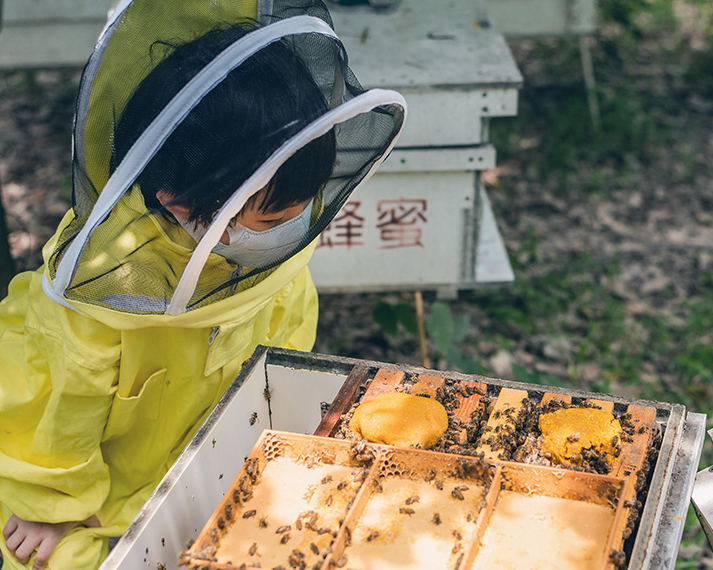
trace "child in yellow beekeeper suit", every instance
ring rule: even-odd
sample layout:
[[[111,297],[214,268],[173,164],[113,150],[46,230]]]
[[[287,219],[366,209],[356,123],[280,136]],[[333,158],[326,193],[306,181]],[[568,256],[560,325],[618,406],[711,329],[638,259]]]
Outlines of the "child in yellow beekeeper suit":
[[[404,120],[404,102],[395,92],[362,90],[346,65],[345,55],[329,24],[329,15],[318,0],[302,4],[293,19],[290,6],[273,0],[267,13],[249,2],[211,0],[123,0],[111,18],[84,73],[78,99],[74,138],[74,206],[44,249],[45,267],[16,276],[0,309],[0,503],[4,568],[96,569],[107,553],[107,538],[121,535],[258,344],[309,350],[314,342],[318,300],[306,266],[318,235],[352,192],[376,167],[392,147]],[[245,24],[246,15],[263,24]]]

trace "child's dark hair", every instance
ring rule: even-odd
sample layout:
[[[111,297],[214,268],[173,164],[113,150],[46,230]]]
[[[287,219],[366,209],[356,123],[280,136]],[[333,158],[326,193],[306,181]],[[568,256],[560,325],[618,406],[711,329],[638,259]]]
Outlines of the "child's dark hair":
[[[207,224],[226,200],[281,144],[328,110],[326,100],[303,62],[284,39],[260,50],[240,65],[206,95],[176,128],[137,179],[148,208],[162,208],[156,197],[156,191],[163,190],[172,195],[172,202],[188,206],[191,220]],[[188,43],[178,46],[143,80],[129,101],[115,130],[110,169],[114,171],[138,137],[182,87],[215,56],[251,29],[240,24],[224,29],[214,30]],[[331,176],[337,144],[331,131],[302,148],[280,167],[270,184],[269,191],[258,206],[264,212],[278,211],[314,197]]]

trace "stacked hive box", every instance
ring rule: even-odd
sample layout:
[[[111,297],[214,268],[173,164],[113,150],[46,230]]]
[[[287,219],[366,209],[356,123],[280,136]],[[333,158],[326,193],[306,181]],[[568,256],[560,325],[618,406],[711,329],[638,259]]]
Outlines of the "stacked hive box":
[[[517,111],[517,94],[523,80],[501,33],[491,27],[481,1],[448,0],[435,5],[427,0],[408,0],[385,12],[334,7],[332,11],[336,30],[350,55],[350,65],[365,88],[394,88],[403,94],[409,107],[405,128],[391,155],[372,179],[359,189],[322,236],[310,267],[318,288],[321,292],[379,290],[435,289],[445,291],[513,281],[512,271],[482,183],[482,171],[495,167],[495,150],[489,142],[489,122],[492,117],[513,116]]]
[[[656,409],[631,403],[620,416],[626,425],[620,452],[607,475],[505,461],[512,449],[487,434],[513,435],[517,420],[534,405],[527,391],[503,387],[490,399],[487,383],[463,380],[455,384],[432,374],[407,375],[401,371],[381,369],[370,379],[366,368],[354,368],[313,437],[267,431],[255,447],[239,477],[185,558],[193,567],[248,568],[396,568],[408,561],[408,568],[486,568],[533,567],[566,562],[568,568],[611,569],[624,563],[623,547],[637,519],[636,497],[645,482],[651,447],[657,430]],[[393,390],[444,400],[455,399],[446,451],[465,452],[471,456],[390,447],[322,437],[342,435],[352,406]],[[572,396],[545,393],[537,405],[546,407],[553,399],[569,406]],[[582,404],[614,412],[614,402],[589,399]]]

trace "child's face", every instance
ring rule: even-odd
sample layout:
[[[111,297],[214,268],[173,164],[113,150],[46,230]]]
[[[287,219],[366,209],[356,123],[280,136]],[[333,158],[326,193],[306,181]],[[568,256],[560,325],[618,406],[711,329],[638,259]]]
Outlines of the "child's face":
[[[266,212],[258,208],[268,188],[264,188],[255,195],[256,199],[250,200],[240,212],[236,216],[233,221],[238,223],[247,228],[254,231],[264,231],[270,229],[288,221],[300,215],[305,209],[311,200],[296,203],[282,210],[272,211]],[[221,239],[221,243],[228,243],[228,235],[226,231]]]
[[[311,200],[296,203],[281,210],[266,212],[259,207],[268,189],[264,188],[255,194],[255,199],[251,199],[235,217],[231,223],[236,222],[249,229],[258,232],[268,230],[299,216],[309,204]],[[156,194],[158,200],[166,209],[176,217],[186,221],[189,217],[191,211],[184,205],[179,202],[173,202],[172,196],[168,192],[160,191]],[[227,229],[219,241],[224,244],[230,243]]]

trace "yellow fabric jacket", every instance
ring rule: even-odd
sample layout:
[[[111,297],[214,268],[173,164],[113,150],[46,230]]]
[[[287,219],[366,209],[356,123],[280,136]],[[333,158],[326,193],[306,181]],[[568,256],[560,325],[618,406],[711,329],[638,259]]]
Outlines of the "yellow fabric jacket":
[[[310,350],[314,341],[317,317],[317,296],[306,265],[314,248],[313,244],[258,282],[218,302],[176,316],[131,314],[88,303],[73,302],[79,313],[48,300],[40,286],[42,271],[21,273],[11,282],[9,295],[0,305],[0,516],[3,526],[12,512],[23,519],[50,522],[81,520],[97,513],[103,529],[75,528],[50,558],[50,569],[95,569],[107,553],[104,537],[121,535],[258,344]],[[103,226],[107,238],[85,251],[80,272],[93,265],[98,274],[122,256],[121,247],[133,248],[135,243],[150,244],[131,256],[133,270],[159,271],[159,259],[188,258],[190,238],[175,225],[147,213],[137,187],[128,193]],[[228,271],[232,268],[220,257],[212,254],[205,271]],[[60,234],[73,217],[70,211],[45,249],[45,255],[52,251]],[[0,538],[6,568],[24,568],[7,549]],[[107,283],[107,294],[124,294],[120,283]]]

